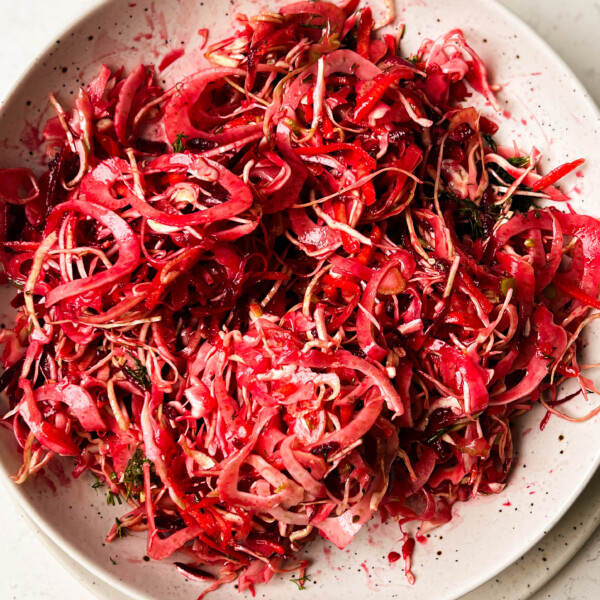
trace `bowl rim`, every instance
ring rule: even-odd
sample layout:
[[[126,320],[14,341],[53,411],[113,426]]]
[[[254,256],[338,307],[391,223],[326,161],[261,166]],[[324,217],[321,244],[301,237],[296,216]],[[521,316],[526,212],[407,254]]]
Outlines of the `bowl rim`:
[[[47,55],[49,55],[56,44],[53,42],[49,41],[28,64],[25,70],[22,71],[6,92],[4,97],[0,97],[0,115],[4,112],[5,106],[11,102],[15,96],[18,96],[27,79],[32,68]],[[97,0],[97,2],[93,7],[83,11],[73,21],[69,21],[67,25],[53,35],[50,39],[64,39],[71,31],[76,29],[81,23],[94,15],[95,13],[103,10],[105,5],[117,2],[119,0]]]

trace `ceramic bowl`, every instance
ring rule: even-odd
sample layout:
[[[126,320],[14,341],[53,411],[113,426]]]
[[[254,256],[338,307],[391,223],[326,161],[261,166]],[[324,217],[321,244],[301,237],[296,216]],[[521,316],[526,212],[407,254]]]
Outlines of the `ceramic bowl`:
[[[432,532],[425,544],[418,544],[414,554],[415,586],[406,583],[401,560],[390,566],[386,555],[400,547],[398,525],[373,523],[362,531],[348,549],[339,552],[321,539],[305,551],[312,564],[309,571],[311,594],[326,598],[349,599],[401,598],[413,600],[453,600],[473,589],[515,561],[547,533],[571,505],[595,471],[600,458],[599,419],[573,425],[553,417],[543,431],[539,430],[544,411],[535,409],[514,425],[517,453],[509,485],[503,493],[455,505],[453,522]],[[78,86],[90,81],[101,64],[129,69],[142,62],[157,64],[176,48],[186,53],[158,76],[167,87],[203,63],[200,28],[208,28],[213,41],[233,33],[232,15],[240,11],[255,12],[265,5],[276,7],[278,2],[203,0],[141,0],[129,3],[115,0],[102,3],[63,34],[31,66],[5,102],[0,115],[0,166],[28,165],[40,169],[39,136],[49,112],[47,98],[51,91],[67,106]],[[534,144],[544,153],[543,168],[584,156],[590,165],[600,164],[598,138],[599,114],[587,94],[562,61],[529,29],[492,0],[428,0],[397,3],[398,20],[408,25],[402,47],[406,55],[417,49],[423,37],[433,37],[457,26],[463,28],[469,41],[489,66],[493,81],[503,86],[498,96],[502,109],[498,139],[507,144],[514,142],[527,151]],[[203,587],[182,579],[169,560],[159,563],[145,561],[145,537],[133,535],[107,545],[103,540],[122,509],[107,505],[102,489],[92,489],[92,478],[69,479],[70,462],[57,460],[42,478],[28,482],[16,490],[19,503],[44,534],[87,571],[135,600],[195,599]],[[588,167],[564,184],[576,209],[600,216],[600,170]],[[285,576],[257,589],[258,597],[300,599],[307,597]],[[0,465],[5,477],[16,472],[21,461],[11,435],[2,429],[0,433]],[[598,362],[598,327],[586,330],[582,363]],[[215,600],[237,597],[234,587],[226,585],[211,596]],[[586,403],[578,399],[566,408],[572,414],[584,413]],[[7,306],[10,290],[4,290],[0,306]],[[10,326],[11,314],[3,314],[1,319]],[[383,2],[372,0],[375,9]]]

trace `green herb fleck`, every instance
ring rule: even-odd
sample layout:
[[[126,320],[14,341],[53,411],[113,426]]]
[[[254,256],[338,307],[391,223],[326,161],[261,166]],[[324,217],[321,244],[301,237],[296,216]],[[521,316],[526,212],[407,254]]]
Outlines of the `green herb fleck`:
[[[430,444],[442,437],[447,433],[451,431],[453,427],[453,425],[452,425],[445,427],[437,431],[428,438],[426,439],[426,443]]]
[[[541,353],[542,358],[549,361],[548,365],[547,366],[548,369],[551,369],[555,362],[557,358],[552,355],[545,352]],[[556,351],[557,347],[553,345],[552,350],[552,351]]]
[[[174,153],[183,153],[185,150],[185,145],[183,140],[189,138],[189,136],[182,133],[178,133],[180,134],[177,134],[176,138],[172,145]]]
[[[493,138],[490,134],[485,133],[481,135],[491,150],[495,153],[497,153],[498,148]]]
[[[509,157],[507,160],[511,165],[520,168],[525,168],[529,166],[530,162],[530,161],[529,157],[525,156],[521,157]]]
[[[294,579],[294,578],[290,579],[290,582],[292,582],[296,584],[301,591],[306,589],[305,584],[308,580],[309,582],[311,580],[306,575],[302,576],[302,577]]]
[[[123,528],[121,521],[117,518],[115,519],[117,535],[121,538],[127,535],[127,531]]]
[[[12,286],[20,290],[23,290],[25,285],[9,277],[7,277],[8,283]]]
[[[464,220],[470,228],[471,237],[473,240],[481,238],[484,236],[484,232],[482,218],[481,209],[474,203],[470,200],[466,199],[455,198],[459,206],[457,212],[457,217]]]
[[[430,437],[425,440],[428,444],[432,443],[442,437],[447,433],[459,430],[464,427],[468,424],[468,420],[460,420],[440,429],[432,434]]]
[[[325,25],[321,15],[315,13],[307,14],[308,18],[306,22],[300,24],[300,26],[319,29],[323,29]],[[315,21],[318,21],[321,20],[321,23],[315,23]]]
[[[125,365],[124,369],[141,387],[145,389],[149,389],[151,385],[151,381],[149,377],[146,369],[138,358],[130,353],[129,354],[134,361],[137,368],[133,369],[126,366]]]
[[[514,177],[504,169],[495,163],[492,163],[487,166],[488,170],[496,174],[500,180],[509,185],[515,181]]]
[[[92,486],[92,488],[97,490],[99,488],[104,486],[105,484],[94,474],[93,474],[96,481],[95,482]]]
[[[115,498],[118,503],[121,506],[122,502],[119,494],[117,492],[116,494],[111,491],[108,491],[106,497],[106,501],[107,505],[113,506],[117,505],[115,503]]]
[[[117,564],[112,557],[109,557],[110,560],[113,565],[117,565]]]
[[[523,195],[523,192],[531,192],[531,188],[522,184],[521,184],[514,193],[511,202],[511,207],[514,212],[527,213],[531,208],[536,209],[535,198],[530,195]],[[498,178],[509,186],[515,182],[515,178],[501,167],[494,163],[487,166],[489,171],[497,174]]]
[[[151,464],[151,461],[144,456],[142,451],[139,447],[128,462],[123,475],[123,483],[126,487],[126,492],[125,499],[128,500],[130,496],[138,490],[143,487],[144,481],[143,466],[145,462]]]

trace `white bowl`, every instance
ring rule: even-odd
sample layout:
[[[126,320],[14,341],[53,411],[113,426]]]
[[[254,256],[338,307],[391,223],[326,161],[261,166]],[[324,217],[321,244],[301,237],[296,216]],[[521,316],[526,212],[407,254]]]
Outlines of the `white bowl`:
[[[418,544],[413,558],[417,584],[412,588],[406,583],[400,562],[390,566],[386,554],[399,548],[397,526],[373,524],[361,533],[347,551],[337,551],[321,540],[305,551],[311,560],[309,589],[322,597],[351,598],[403,597],[412,600],[452,600],[480,585],[520,557],[554,525],[580,493],[600,462],[599,419],[575,425],[552,418],[543,433],[539,430],[542,410],[534,410],[515,426],[518,453],[508,488],[502,494],[455,506],[453,522],[433,532],[425,545]],[[161,75],[168,86],[202,62],[197,29],[207,26],[213,40],[231,34],[233,5],[217,0],[145,0],[129,3],[114,0],[101,5],[63,34],[26,73],[5,103],[0,116],[0,166],[28,164],[39,169],[40,160],[30,143],[48,115],[46,95],[54,90],[66,104],[79,83],[89,81],[101,63],[130,68],[142,62],[156,64],[173,48],[185,48],[186,54]],[[417,48],[420,42],[459,25],[492,70],[493,80],[505,86],[498,96],[504,111],[499,139],[509,144],[514,138],[524,150],[534,144],[545,154],[544,167],[584,156],[590,165],[600,164],[600,148],[597,144],[599,113],[571,72],[528,28],[491,0],[430,0],[426,3],[400,3],[399,18],[408,25],[403,47],[406,55]],[[184,580],[169,563],[144,562],[145,544],[143,536],[130,536],[106,546],[103,539],[120,512],[118,507],[106,506],[103,491],[91,489],[91,477],[60,485],[65,478],[48,471],[47,476],[59,484],[54,494],[43,479],[31,481],[17,490],[20,504],[40,529],[83,567],[134,599],[195,598],[203,587]],[[583,179],[569,180],[576,209],[600,216],[600,171],[587,167]],[[305,598],[306,593],[298,592],[287,576],[257,589],[258,596],[268,598]],[[0,431],[0,465],[7,476],[17,471],[20,459],[9,432]],[[583,362],[598,362],[593,351],[597,346],[598,329],[589,328]],[[274,7],[279,3],[244,0],[235,4],[235,10],[257,11],[264,3]],[[235,589],[225,586],[211,596],[216,600],[234,597]],[[566,409],[578,414],[586,410],[583,401],[577,401]],[[60,463],[68,472],[68,460]]]
[[[600,492],[600,471],[594,476],[584,491],[560,521],[540,542],[516,562],[481,586],[464,596],[459,600],[486,600],[500,598],[504,600],[523,600],[531,596],[562,570],[588,539],[600,522],[600,504],[595,500]],[[132,600],[130,596],[118,591],[105,581],[96,577],[62,550],[49,538],[25,515],[24,521],[37,536],[48,552],[70,575],[96,597],[102,600]],[[26,560],[29,554],[23,549],[19,557]],[[559,590],[554,580],[551,584],[553,590]],[[12,491],[8,494],[12,499],[16,492]],[[31,590],[31,582],[25,584]],[[36,589],[43,590],[42,583]],[[561,573],[563,580],[567,574]]]

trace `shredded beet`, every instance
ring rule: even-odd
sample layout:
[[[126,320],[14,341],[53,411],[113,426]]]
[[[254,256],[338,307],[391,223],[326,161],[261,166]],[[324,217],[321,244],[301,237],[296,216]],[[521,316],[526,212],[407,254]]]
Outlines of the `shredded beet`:
[[[407,59],[397,36],[374,37],[373,30],[394,18],[390,2],[383,22],[375,24],[370,9],[350,0],[339,6],[324,2],[296,2],[274,13],[237,17],[240,30],[205,51],[211,67],[193,73],[168,91],[160,89],[154,69],[141,65],[128,74],[104,66],[68,112],[51,96],[57,115],[45,128],[49,169],[39,177],[20,167],[0,170],[0,257],[7,280],[17,288],[15,327],[0,332],[10,410],[5,417],[23,450],[24,463],[16,478],[21,484],[56,455],[76,457],[75,476],[89,472],[130,508],[108,535],[109,542],[125,530],[147,530],[147,556],[158,560],[180,553],[175,566],[187,579],[211,584],[201,595],[236,579],[242,591],[287,570],[299,571],[297,582],[305,581],[306,562],[295,562],[294,555],[318,533],[343,549],[376,511],[399,522],[418,521],[420,535],[450,520],[454,502],[503,490],[512,461],[511,420],[540,400],[550,413],[576,420],[557,409],[556,389],[566,378],[578,379],[583,393],[595,389],[576,363],[577,340],[592,307],[598,308],[600,222],[538,202],[569,200],[554,184],[582,163],[576,160],[541,176],[537,149],[528,154],[495,144],[496,123],[465,102],[475,91],[490,108],[498,108],[484,64],[459,30],[426,42]],[[390,553],[389,561],[403,557],[410,582],[413,539],[403,532],[402,554]]]

